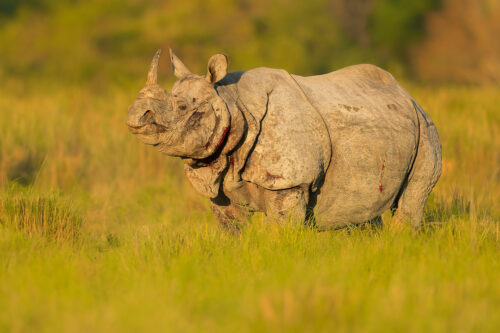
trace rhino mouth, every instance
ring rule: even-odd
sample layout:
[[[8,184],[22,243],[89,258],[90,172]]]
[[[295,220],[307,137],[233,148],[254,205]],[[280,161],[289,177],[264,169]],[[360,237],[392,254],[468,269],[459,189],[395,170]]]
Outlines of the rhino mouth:
[[[131,125],[127,125],[130,132],[134,134],[147,135],[162,133],[167,131],[167,128],[164,126],[153,122],[153,123],[142,125],[137,126]]]

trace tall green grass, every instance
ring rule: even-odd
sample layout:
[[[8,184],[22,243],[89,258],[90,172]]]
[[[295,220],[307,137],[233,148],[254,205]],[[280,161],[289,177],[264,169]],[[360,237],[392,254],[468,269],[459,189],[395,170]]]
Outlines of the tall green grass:
[[[140,143],[127,130],[125,124],[127,106],[134,100],[138,88],[118,90],[51,86],[29,89],[15,82],[0,91],[0,286],[0,331],[82,332],[95,331],[365,331],[383,332],[392,331],[495,332],[500,329],[499,205],[500,199],[499,153],[500,95],[498,88],[451,87],[425,88],[413,86],[409,90],[435,121],[443,144],[443,175],[426,206],[426,226],[418,232],[405,225],[397,224],[386,214],[383,228],[354,228],[319,233],[305,227],[272,223],[260,214],[238,235],[228,234],[219,229],[204,200],[197,195],[183,176],[181,162],[162,155]]]
[[[5,228],[23,232],[30,236],[37,234],[49,239],[61,241],[69,241],[73,240],[79,236],[82,220],[81,216],[72,211],[71,207],[56,195],[43,196],[24,193],[16,193],[12,190],[0,198],[0,222]]]
[[[91,237],[75,245],[50,243],[42,237],[29,238],[24,234],[3,228],[1,234],[2,270],[0,326],[8,330],[33,331],[219,331],[374,331],[378,332],[469,331],[493,332],[499,328],[498,306],[500,301],[500,287],[498,283],[498,231],[493,224],[483,221],[477,224],[465,219],[452,218],[445,225],[416,233],[408,227],[390,224],[381,230],[364,230],[354,229],[320,233],[304,228],[295,228],[268,223],[258,219],[238,236],[223,233],[209,221],[188,222],[181,226],[159,225],[154,227],[132,228],[113,236]]]

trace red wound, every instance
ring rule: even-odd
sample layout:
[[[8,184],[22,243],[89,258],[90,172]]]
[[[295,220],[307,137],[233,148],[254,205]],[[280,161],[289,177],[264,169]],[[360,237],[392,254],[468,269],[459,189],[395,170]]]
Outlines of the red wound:
[[[217,145],[216,146],[214,151],[217,151],[220,147],[224,141],[225,138],[228,133],[229,129],[229,127],[226,127],[224,130],[222,135]],[[209,140],[205,146],[206,149],[208,149],[210,145],[211,142]]]
[[[215,151],[217,151],[220,147],[224,141],[225,138],[228,133],[229,129],[229,127],[226,127],[224,130],[224,131],[221,138],[218,143],[216,147],[215,146]]]

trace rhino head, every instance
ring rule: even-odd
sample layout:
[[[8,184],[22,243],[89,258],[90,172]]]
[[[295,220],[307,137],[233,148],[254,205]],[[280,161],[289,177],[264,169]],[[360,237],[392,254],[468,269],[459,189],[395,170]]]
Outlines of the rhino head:
[[[167,155],[196,160],[205,159],[217,153],[228,132],[230,124],[230,114],[224,102],[219,96],[213,85],[227,74],[228,61],[226,55],[216,54],[209,59],[207,75],[201,76],[191,73],[175,54],[170,49],[170,58],[174,75],[179,79],[174,85],[170,94],[157,83],[157,72],[161,51],[158,49],[151,63],[145,87],[141,89],[135,102],[129,107],[127,123],[129,130],[139,138],[143,143],[152,145],[159,151]]]

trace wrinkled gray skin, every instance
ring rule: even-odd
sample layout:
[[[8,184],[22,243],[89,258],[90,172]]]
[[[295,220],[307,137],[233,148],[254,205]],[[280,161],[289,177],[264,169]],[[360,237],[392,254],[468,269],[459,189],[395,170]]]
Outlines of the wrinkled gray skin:
[[[170,49],[170,57],[174,73],[179,79],[169,93],[157,84],[158,51],[152,62],[146,85],[129,109],[127,125],[133,134],[162,153],[183,158],[185,171],[190,182],[200,194],[210,199],[214,213],[223,225],[230,226],[257,210],[277,218],[310,219],[322,230],[371,221],[380,221],[380,215],[390,208],[398,220],[406,220],[416,227],[421,225],[424,205],[441,172],[441,146],[436,128],[431,119],[389,73],[373,65],[355,65],[324,75],[308,77],[296,76],[279,69],[259,68],[243,72],[227,73],[228,58],[218,53],[209,59],[207,76],[193,75]]]

